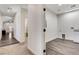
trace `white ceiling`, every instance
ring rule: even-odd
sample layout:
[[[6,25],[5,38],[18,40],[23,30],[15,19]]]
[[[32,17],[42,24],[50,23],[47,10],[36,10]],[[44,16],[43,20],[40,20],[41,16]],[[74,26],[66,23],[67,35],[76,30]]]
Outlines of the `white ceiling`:
[[[27,3],[26,5],[22,4],[23,5],[19,4],[18,5],[16,4],[0,4],[0,13],[1,11],[2,15],[7,16],[9,16],[13,17],[14,16],[16,12],[15,13],[14,7],[19,6],[22,8],[28,9],[27,8]],[[8,8],[10,8],[10,12],[8,12]]]
[[[79,4],[64,4],[60,5],[56,4],[48,4],[44,6],[46,7],[46,8],[55,13],[58,14],[69,12],[74,10],[78,10],[79,8]]]
[[[63,4],[60,6],[57,4],[45,4],[45,7],[51,11],[57,14],[59,14],[69,12],[74,10],[78,10],[79,8],[79,4],[74,4],[76,5],[70,4]],[[0,4],[0,11],[3,15],[8,16],[14,16],[15,14],[14,8],[12,7],[20,6],[22,8],[28,9],[27,8],[28,5],[26,4]],[[12,8],[12,9],[9,13],[8,10],[7,12],[8,8]]]

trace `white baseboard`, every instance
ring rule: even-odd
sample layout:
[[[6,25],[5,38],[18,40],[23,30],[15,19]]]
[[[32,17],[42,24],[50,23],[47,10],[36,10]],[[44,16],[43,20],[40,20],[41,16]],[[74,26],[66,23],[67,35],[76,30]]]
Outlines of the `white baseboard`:
[[[46,43],[56,39],[55,37],[54,39],[52,39],[45,41]]]
[[[53,38],[55,39],[52,39],[45,41],[46,43],[56,39],[58,38]],[[79,42],[79,41],[77,41],[71,40],[74,42]],[[70,39],[65,39],[68,40]],[[62,39],[61,37],[60,39]]]
[[[73,42],[75,42],[79,43],[79,40],[73,40]]]
[[[32,55],[36,55],[35,54],[28,46],[27,48],[30,53],[32,53]]]
[[[26,41],[24,40],[18,40],[18,39],[14,37],[14,39],[15,39],[21,43]]]

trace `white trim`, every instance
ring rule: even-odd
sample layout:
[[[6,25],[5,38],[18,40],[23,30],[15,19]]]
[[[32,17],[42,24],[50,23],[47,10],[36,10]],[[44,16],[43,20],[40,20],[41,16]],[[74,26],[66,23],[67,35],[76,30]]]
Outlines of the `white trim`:
[[[32,51],[32,48],[31,50],[28,46],[27,48],[33,55],[37,55]]]

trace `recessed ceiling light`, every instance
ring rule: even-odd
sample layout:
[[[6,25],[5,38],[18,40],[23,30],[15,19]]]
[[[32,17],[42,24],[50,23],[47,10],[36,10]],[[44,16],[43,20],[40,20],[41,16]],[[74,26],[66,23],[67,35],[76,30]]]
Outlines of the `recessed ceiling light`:
[[[58,4],[58,6],[62,6],[62,4]]]

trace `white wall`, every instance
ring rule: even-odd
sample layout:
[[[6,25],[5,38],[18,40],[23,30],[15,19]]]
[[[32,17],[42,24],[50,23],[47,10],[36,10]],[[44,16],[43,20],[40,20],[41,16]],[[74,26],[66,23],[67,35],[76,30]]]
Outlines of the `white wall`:
[[[24,14],[25,24],[25,33],[28,33],[28,10],[24,9],[23,12],[24,10]]]
[[[43,12],[43,6],[41,5],[29,5],[28,8],[28,47],[33,53],[38,55],[38,54],[42,55],[43,53],[45,43],[44,40],[44,32],[43,31],[44,27],[43,26],[43,22],[44,18],[42,17],[44,17]]]
[[[21,38],[24,42],[26,39],[26,34],[27,30],[26,32],[27,26],[26,27],[24,26],[28,24],[26,24],[27,20],[27,18],[26,20],[28,13],[27,15],[27,10],[22,8],[21,9]]]
[[[16,9],[16,13],[14,21],[14,37],[20,42],[24,42],[25,40],[25,22],[24,15],[25,17],[23,10],[19,7],[14,8]]]
[[[58,21],[57,18],[56,14],[55,14],[52,12],[48,10],[46,11],[46,15],[47,27],[45,35],[45,41],[47,42],[52,40],[58,37],[58,29],[57,26],[58,28],[57,24],[58,26],[57,21]]]
[[[16,13],[14,21],[14,37],[19,41],[21,41],[20,37],[21,39],[21,10],[18,6],[16,9]]]
[[[47,42],[52,40],[56,38],[62,38],[62,34],[66,34],[66,39],[76,41],[74,42],[79,42],[79,32],[73,32],[75,31],[70,28],[73,27],[75,28],[73,29],[79,29],[79,11],[75,11],[71,12],[58,15],[55,14],[48,10],[47,9],[46,14],[47,28],[47,30],[45,34],[45,38],[46,40],[45,41]]]
[[[0,41],[2,37],[2,21],[3,23],[2,19],[2,15],[0,13]]]
[[[75,28],[73,29],[79,29],[79,11],[73,11],[75,12],[66,13],[58,16],[58,18],[59,22],[58,20],[59,28],[59,36],[61,39],[61,34],[64,33],[66,34],[66,39],[69,39],[74,41],[79,42],[79,32],[75,32],[70,28],[73,27]]]

